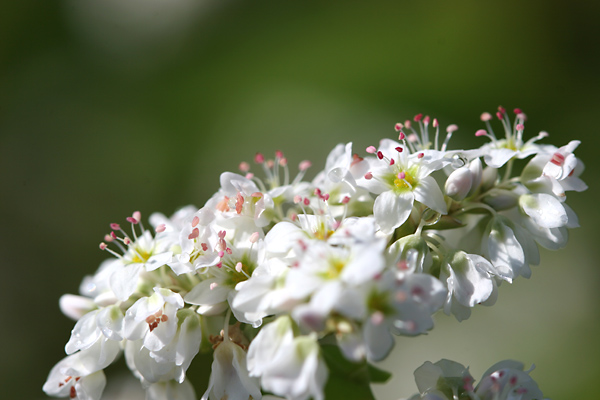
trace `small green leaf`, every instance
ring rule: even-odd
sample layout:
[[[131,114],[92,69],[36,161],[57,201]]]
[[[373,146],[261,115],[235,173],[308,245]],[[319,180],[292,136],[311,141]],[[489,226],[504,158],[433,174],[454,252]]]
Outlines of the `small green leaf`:
[[[392,375],[390,372],[380,369],[371,364],[367,364],[369,377],[371,383],[383,383],[387,382]]]

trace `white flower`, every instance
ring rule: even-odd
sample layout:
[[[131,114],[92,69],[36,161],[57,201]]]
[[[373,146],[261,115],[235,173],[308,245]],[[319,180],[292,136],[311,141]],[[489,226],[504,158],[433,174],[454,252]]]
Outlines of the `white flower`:
[[[105,387],[106,381],[104,373],[101,369],[91,369],[80,360],[82,354],[81,352],[66,357],[53,367],[43,387],[44,392],[50,396],[59,397],[69,397],[70,399],[89,400],[99,400]]]
[[[493,265],[483,257],[475,254],[468,254],[462,251],[451,251],[444,258],[440,273],[439,279],[447,284],[448,292],[444,311],[447,315],[454,314],[459,321],[468,318],[471,313],[470,308],[489,299],[496,290],[496,285],[493,279],[494,271]]]
[[[120,351],[119,342],[122,340],[123,314],[119,307],[115,306],[109,306],[104,308],[92,311],[84,315],[76,324],[72,331],[71,336],[65,347],[66,354],[71,354],[79,350],[85,350],[95,345],[101,348],[100,354],[107,354],[106,358],[114,358],[111,354],[116,354]]]
[[[173,379],[168,381],[162,381],[151,384],[146,390],[146,400],[196,400],[196,395],[192,385],[187,379],[181,383],[179,383]]]
[[[240,175],[228,172],[221,174],[220,180],[221,184],[221,188],[205,205],[210,209],[218,211],[217,215],[220,219],[219,224],[229,229],[235,227],[235,219],[242,217],[252,219],[257,227],[263,227],[269,224],[271,220],[274,203],[270,195],[261,192],[254,182]]]
[[[489,138],[491,142],[481,147],[481,151],[484,156],[486,164],[494,168],[500,168],[507,162],[513,158],[522,159],[534,154],[545,151],[550,146],[542,146],[534,142],[547,136],[547,132],[542,132],[526,142],[523,142],[524,123],[527,117],[519,109],[515,109],[516,118],[512,126],[507,113],[501,106],[496,114],[497,118],[502,122],[505,133],[505,138],[497,138],[494,133],[489,122],[493,117],[488,113],[482,114],[482,120],[487,124],[487,130],[481,129],[474,134],[477,136],[485,136]]]
[[[199,316],[190,309],[179,311],[177,318],[178,320],[176,334],[170,342],[159,350],[151,351],[146,348],[142,340],[127,341],[125,354],[127,362],[131,370],[135,372],[145,386],[158,382],[165,382],[172,379],[179,383],[184,382],[186,372],[193,359],[199,350],[202,335]]]
[[[142,338],[144,347],[151,351],[158,351],[172,341],[177,331],[177,322],[176,311],[184,306],[183,300],[179,294],[167,289],[156,287],[153,294],[149,297],[144,297],[140,299],[129,308],[126,313],[124,323],[124,335],[126,339],[134,341]]]
[[[446,214],[447,210],[443,194],[435,180],[429,175],[433,172],[442,168],[451,161],[444,158],[442,153],[434,151],[423,151],[416,154],[410,154],[407,147],[391,140],[385,139],[380,142],[378,153],[378,160],[370,159],[370,170],[358,184],[378,195],[373,206],[373,214],[383,233],[389,233],[404,223],[410,215],[415,200],[442,214]]]
[[[202,397],[202,400],[219,400],[223,399],[234,400],[248,400],[251,395],[253,399],[261,399],[262,395],[259,386],[258,379],[250,377],[246,363],[246,352],[237,344],[230,340],[226,332],[223,341],[217,345],[213,355],[213,360],[208,388]]]
[[[280,396],[284,396],[289,400],[307,400],[311,397],[315,400],[324,400],[323,389],[328,376],[328,370],[320,355],[320,350],[315,336],[297,336],[293,341],[281,345],[277,353],[265,368],[262,375],[262,387],[266,390]]]
[[[251,342],[248,350],[247,361],[248,368],[250,376],[260,377],[268,367],[270,363],[275,357],[282,346],[291,343],[294,338],[292,327],[292,322],[289,317],[284,315],[263,327],[255,338]]]

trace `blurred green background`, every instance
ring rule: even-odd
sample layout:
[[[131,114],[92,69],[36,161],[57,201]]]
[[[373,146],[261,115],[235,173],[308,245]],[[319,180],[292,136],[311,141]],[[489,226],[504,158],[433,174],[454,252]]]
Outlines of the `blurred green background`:
[[[576,138],[584,143],[576,151],[587,167],[583,177],[591,188],[584,194],[569,194],[569,204],[578,212],[582,227],[573,231],[568,248],[558,253],[545,252],[531,279],[502,286],[496,307],[476,309],[471,319],[461,323],[439,314],[436,328],[428,336],[398,340],[394,354],[382,366],[395,373],[392,382],[376,389],[380,399],[395,399],[415,392],[412,371],[425,361],[450,358],[469,366],[477,379],[492,363],[509,357],[538,365],[533,375],[546,395],[555,399],[594,398],[600,371],[598,271],[598,189],[593,175],[599,168],[597,119],[600,107],[599,2],[527,1],[335,1],[66,0],[3,2],[0,6],[0,174],[2,326],[0,330],[0,372],[3,398],[44,399],[41,387],[51,367],[64,356],[63,348],[74,324],[59,312],[58,299],[62,293],[76,293],[83,275],[93,273],[105,256],[97,247],[111,222],[120,222],[133,211],[170,213],[187,203],[201,206],[217,188],[220,171],[235,171],[240,160],[250,161],[255,152],[284,151],[293,166],[306,157],[313,161],[314,172],[323,167],[326,154],[338,143],[353,141],[358,151],[394,134],[393,124],[421,112],[437,117],[444,126],[453,122],[461,126],[451,142],[452,148],[480,145],[472,134],[481,127],[478,116],[499,106],[522,108],[528,114],[527,137],[545,129],[551,135],[547,141],[560,146]],[[117,384],[123,365],[108,370],[110,386],[105,398],[111,399],[128,390]],[[189,374],[197,379],[199,396],[207,377],[207,369],[194,364]]]

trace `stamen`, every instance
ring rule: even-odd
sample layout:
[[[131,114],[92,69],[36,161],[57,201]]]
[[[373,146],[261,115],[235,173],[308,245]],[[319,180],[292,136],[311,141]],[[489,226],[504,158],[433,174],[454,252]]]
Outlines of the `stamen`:
[[[215,289],[218,285],[218,283],[217,282],[212,282],[209,286],[210,290],[214,290],[214,287]]]
[[[377,152],[377,156],[381,161],[384,157],[384,156],[382,152],[380,151]]]
[[[250,236],[249,241],[252,243],[256,243],[258,240],[260,236],[259,232],[255,232]]]
[[[395,163],[394,159],[390,159],[390,163],[389,164],[390,166],[395,164]]]
[[[394,128],[397,132],[401,132],[402,128],[403,128],[403,124],[399,123],[396,123]]]
[[[260,153],[256,153],[255,157],[254,158],[255,163],[260,164],[264,163],[265,160],[264,155],[263,155]]]
[[[133,217],[127,217],[126,220],[131,223],[135,225],[135,223],[136,225],[139,221]]]
[[[406,137],[406,136],[402,130],[401,132],[400,130],[398,139],[400,140],[404,140]]]
[[[192,227],[196,227],[198,225],[199,221],[199,217],[197,216],[195,216],[192,221]]]
[[[380,311],[377,311],[371,315],[371,322],[375,325],[379,325],[383,322],[385,318],[384,314]]]
[[[487,136],[489,137],[489,135],[487,131],[483,129],[479,129],[475,134],[476,137]]]
[[[240,262],[238,262],[235,267],[235,269],[239,274],[243,269],[243,264]]]
[[[490,113],[486,112],[485,112],[481,114],[480,119],[481,121],[486,122],[491,120],[492,119],[492,115]]]
[[[423,115],[424,114],[420,113],[416,115],[415,116],[413,119],[415,122],[418,122],[422,120],[423,116]]]
[[[156,227],[155,231],[158,233],[164,232],[166,229],[166,225],[164,224],[160,224],[160,225]]]
[[[399,172],[397,176],[399,179],[404,180],[406,176],[405,172]]]
[[[366,148],[366,152],[372,154],[376,153],[377,151],[377,149],[373,146],[369,146]]]
[[[104,237],[104,240],[108,242],[112,242],[113,240],[112,236],[111,236],[108,234],[107,233]]]
[[[364,176],[365,179],[368,180],[372,179],[373,177],[372,173],[371,172],[367,172]]]
[[[199,237],[199,230],[198,228],[194,228],[192,232],[188,235],[188,239],[192,240],[198,237]]]
[[[516,108],[512,111],[516,114],[522,114],[522,110],[520,108]]]
[[[241,162],[238,167],[241,172],[243,172],[247,173],[250,169],[250,165],[246,162]]]
[[[110,226],[111,229],[114,230],[121,230],[121,228],[119,224],[115,223],[111,223]]]
[[[300,171],[304,171],[311,167],[312,165],[311,161],[305,160],[299,164],[299,169]]]

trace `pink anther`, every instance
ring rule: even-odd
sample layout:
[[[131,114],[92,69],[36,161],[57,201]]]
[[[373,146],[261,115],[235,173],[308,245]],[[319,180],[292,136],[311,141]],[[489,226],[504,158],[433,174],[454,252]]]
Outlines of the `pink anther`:
[[[366,152],[372,154],[376,153],[377,151],[377,149],[373,146],[369,146],[366,148]]]
[[[255,157],[254,158],[255,163],[262,164],[265,160],[265,156],[260,153],[256,153]]]
[[[312,163],[308,160],[303,160],[299,165],[299,169],[300,171],[304,171],[311,167]]]
[[[165,224],[161,224],[157,226],[155,230],[158,233],[164,232],[166,230],[166,226]]]

